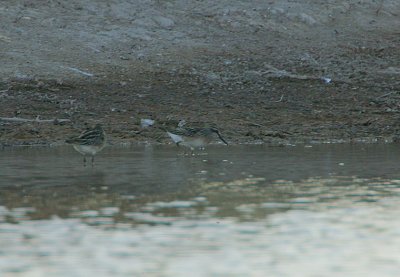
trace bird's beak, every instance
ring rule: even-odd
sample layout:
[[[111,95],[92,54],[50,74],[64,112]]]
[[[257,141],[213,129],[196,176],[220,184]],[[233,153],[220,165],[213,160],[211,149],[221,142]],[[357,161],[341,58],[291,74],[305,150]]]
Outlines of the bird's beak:
[[[225,140],[220,134],[218,131],[217,134],[221,141],[225,143],[227,146],[228,144]]]

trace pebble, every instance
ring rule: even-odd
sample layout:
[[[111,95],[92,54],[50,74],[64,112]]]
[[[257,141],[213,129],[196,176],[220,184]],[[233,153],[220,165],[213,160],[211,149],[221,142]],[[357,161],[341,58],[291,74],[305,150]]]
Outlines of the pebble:
[[[154,18],[154,21],[161,27],[167,29],[171,29],[175,26],[175,22],[172,19],[160,16],[158,16]]]

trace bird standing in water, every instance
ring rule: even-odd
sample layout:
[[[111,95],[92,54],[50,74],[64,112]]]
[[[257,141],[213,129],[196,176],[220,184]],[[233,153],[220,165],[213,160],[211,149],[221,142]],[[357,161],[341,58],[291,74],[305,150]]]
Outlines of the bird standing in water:
[[[213,139],[215,133],[221,141],[227,145],[229,144],[226,141],[221,135],[219,131],[215,128],[193,128],[187,127],[181,126],[183,127],[179,127],[172,131],[167,131],[167,133],[176,145],[179,146],[181,145],[189,148],[192,152],[197,148],[204,148],[204,146],[210,143]]]
[[[94,128],[90,128],[84,131],[81,135],[77,137],[73,137],[66,140],[66,143],[72,144],[75,150],[84,155],[83,163],[85,167],[86,163],[86,156],[90,154],[92,166],[94,162],[94,157],[97,153],[103,149],[106,143],[106,136],[104,131],[101,125],[97,124]]]

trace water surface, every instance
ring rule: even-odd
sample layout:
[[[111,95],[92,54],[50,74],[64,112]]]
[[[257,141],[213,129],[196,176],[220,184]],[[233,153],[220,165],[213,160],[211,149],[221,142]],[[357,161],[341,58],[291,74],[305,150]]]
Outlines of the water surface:
[[[0,152],[0,276],[166,276],[339,276],[400,276],[400,182],[399,161],[400,147],[395,145],[302,145],[294,147],[239,146],[231,147],[213,146],[193,157],[183,156],[176,147],[164,146],[124,148],[108,147],[96,157],[94,166],[83,167],[82,157],[70,147],[44,148],[6,148]]]

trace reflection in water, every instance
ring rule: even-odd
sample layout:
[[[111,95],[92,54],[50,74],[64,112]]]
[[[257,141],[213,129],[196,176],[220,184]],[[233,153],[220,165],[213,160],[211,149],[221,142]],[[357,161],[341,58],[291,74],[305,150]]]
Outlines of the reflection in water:
[[[330,146],[271,148],[261,146],[231,147],[209,147],[207,155],[185,157],[178,155],[174,147],[109,148],[100,154],[95,167],[82,167],[79,156],[70,148],[42,149],[5,149],[0,158],[0,273],[21,276],[90,276],[94,274],[108,276],[189,276],[337,276],[337,271],[346,276],[400,276],[400,232],[399,213],[400,175],[397,169],[399,152],[394,145],[351,146],[334,145]]]

